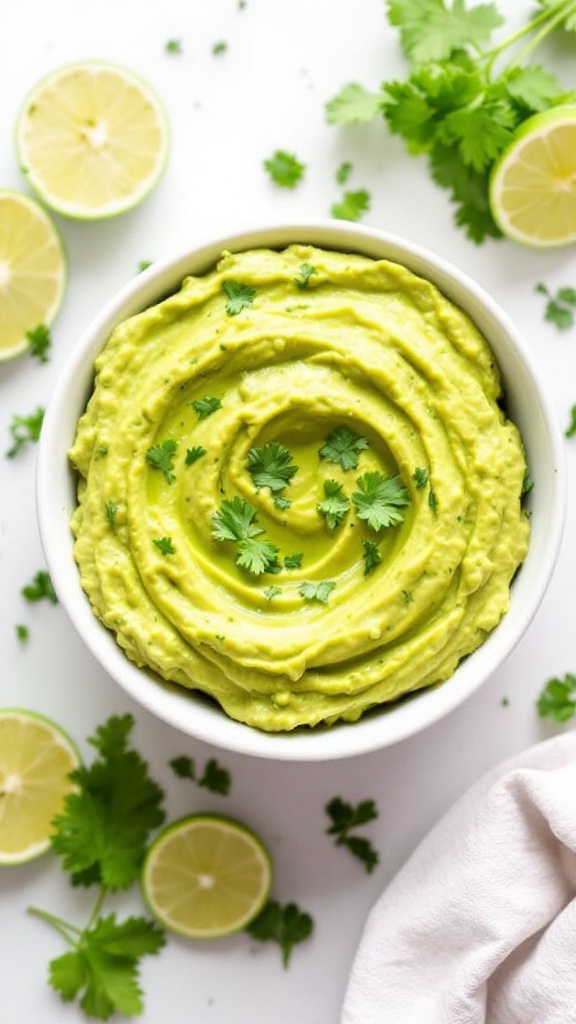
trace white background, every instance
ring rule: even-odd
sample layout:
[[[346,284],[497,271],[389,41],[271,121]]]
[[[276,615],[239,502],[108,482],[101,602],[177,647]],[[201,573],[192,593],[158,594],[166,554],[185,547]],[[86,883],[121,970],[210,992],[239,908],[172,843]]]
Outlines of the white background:
[[[282,901],[293,900],[315,917],[314,938],[295,949],[289,969],[283,970],[277,946],[255,944],[244,934],[210,945],[172,939],[160,956],[144,960],[142,978],[147,1000],[142,1024],[290,1024],[330,1024],[337,1021],[354,952],[369,907],[421,838],[459,794],[491,766],[561,729],[539,720],[534,701],[549,676],[576,670],[574,493],[570,494],[564,545],[549,590],[526,636],[506,663],[466,704],[420,735],[369,756],[318,764],[270,763],[220,751],[186,738],[133,704],[90,658],[58,606],[25,604],[19,591],[44,564],[36,523],[33,445],[11,461],[5,459],[11,418],[47,404],[60,369],[88,320],[138,269],[139,261],[161,259],[206,239],[257,224],[325,218],[342,191],[333,177],[343,159],[354,164],[348,188],[366,188],[373,198],[364,222],[399,234],[437,251],[474,277],[497,299],[526,336],[564,428],[576,396],[576,329],[562,334],[543,320],[543,300],[535,291],[536,282],[576,286],[576,249],[538,254],[502,240],[475,247],[453,224],[449,201],[430,181],[424,160],[410,158],[382,123],[337,129],[325,124],[324,105],[347,81],[358,81],[375,90],[382,80],[405,74],[396,34],[387,24],[382,0],[248,0],[244,10],[227,0],[0,0],[0,187],[24,188],[11,139],[14,122],[26,93],[42,75],[63,64],[92,57],[116,61],[148,78],[165,102],[172,126],[171,159],[159,187],[140,208],[113,221],[87,224],[58,219],[69,257],[69,287],[53,333],[53,357],[46,367],[27,355],[0,368],[0,706],[26,706],[49,714],[68,728],[88,757],[86,738],[110,713],[131,711],[137,719],[133,739],[167,790],[169,816],[204,808],[245,818],[268,842],[275,861],[274,895]],[[7,1024],[61,1024],[82,1019],[81,1010],[62,1003],[46,984],[47,962],[63,950],[59,937],[25,910],[32,903],[82,923],[87,913],[87,895],[74,891],[50,854],[27,866],[0,870],[0,1015]],[[381,814],[365,831],[380,852],[380,865],[372,875],[326,835],[325,803],[336,794],[352,801],[373,797]],[[185,752],[200,764],[216,755],[234,777],[230,796],[221,798],[173,777],[168,760]],[[304,181],[293,191],[275,188],[261,166],[277,147],[294,152],[307,167]],[[575,87],[575,42],[544,53],[567,86]],[[501,0],[510,27],[527,19],[532,5],[520,0]],[[576,474],[576,438],[566,443],[571,478]],[[139,909],[138,892],[119,900],[119,911]],[[26,623],[31,635],[25,646],[16,639],[15,624]],[[167,53],[166,42],[181,40],[181,54]],[[228,49],[216,57],[211,48],[221,40]]]

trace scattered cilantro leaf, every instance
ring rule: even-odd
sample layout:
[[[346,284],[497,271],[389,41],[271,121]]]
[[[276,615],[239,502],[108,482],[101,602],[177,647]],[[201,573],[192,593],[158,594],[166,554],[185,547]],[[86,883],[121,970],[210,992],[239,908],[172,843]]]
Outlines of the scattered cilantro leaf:
[[[345,426],[341,426],[334,429],[325,439],[325,443],[319,450],[319,457],[324,460],[339,465],[345,470],[356,469],[358,465],[359,453],[369,447],[368,440]]]
[[[105,509],[106,519],[109,525],[113,526],[115,523],[118,510],[118,506],[116,502],[110,500],[106,502]]]
[[[199,459],[206,454],[206,449],[201,446],[194,446],[194,447],[187,449],[185,457],[185,465],[192,465]]]
[[[173,463],[177,448],[177,442],[171,438],[167,438],[161,443],[151,446],[146,453],[146,460],[151,467],[162,472],[167,482],[172,485],[176,478],[173,467]]]
[[[301,567],[303,559],[303,553],[295,553],[285,556],[284,561],[284,569],[290,570],[297,569]]]
[[[379,854],[368,839],[352,834],[354,830],[377,818],[378,812],[375,802],[370,799],[361,801],[355,806],[337,796],[330,800],[325,809],[331,821],[331,825],[326,830],[326,834],[334,836],[335,846],[345,845],[355,857],[362,861],[367,872],[371,873],[379,862]]]
[[[228,48],[228,44],[224,41],[218,41],[212,45],[212,53],[215,57],[221,55],[226,52]]]
[[[350,509],[350,503],[344,494],[342,484],[332,479],[324,481],[323,487],[325,498],[317,504],[317,509],[324,517],[328,528],[334,530],[340,525]]]
[[[37,602],[44,599],[55,605],[59,602],[48,571],[39,570],[34,576],[32,581],[21,589],[21,593],[25,600],[31,603]]]
[[[290,902],[283,906],[277,900],[270,900],[259,914],[246,928],[247,933],[253,938],[259,941],[274,941],[280,946],[283,966],[288,967],[294,947],[307,939],[312,935],[314,928],[314,921],[310,914],[300,909],[297,904]]]
[[[338,95],[328,102],[326,106],[326,118],[328,123],[332,125],[369,122],[375,119],[381,111],[382,97],[377,93],[370,92],[358,83],[350,83],[341,90]]]
[[[223,282],[222,287],[228,300],[225,307],[226,313],[230,316],[238,315],[243,310],[251,306],[256,296],[256,289],[249,285],[246,285],[234,280],[230,279]]]
[[[153,261],[145,259],[138,262],[138,273],[142,273],[151,266]]]
[[[13,442],[11,447],[6,452],[6,457],[13,458],[25,447],[28,442],[37,442],[40,436],[45,410],[41,407],[37,407],[33,413],[27,416],[23,416],[16,414],[13,415],[9,430]]]
[[[164,556],[175,554],[176,550],[173,544],[171,536],[164,536],[159,538],[153,538],[153,543]]]
[[[576,405],[572,405],[570,412],[570,420],[568,425],[565,431],[565,436],[568,438],[572,437],[576,435]]]
[[[281,571],[278,559],[279,548],[270,541],[248,538],[239,541],[237,547],[238,552],[236,560],[237,564],[246,569],[254,575]]]
[[[365,576],[370,574],[382,560],[382,556],[376,543],[367,539],[363,541],[364,555],[364,561],[365,565],[364,572]]]
[[[195,779],[195,767],[193,759],[186,755],[180,755],[170,760],[169,764],[177,778]]]
[[[412,477],[418,489],[421,489],[428,485],[429,479],[429,474],[427,469],[418,467],[413,471]]]
[[[567,330],[573,327],[576,320],[576,289],[571,287],[560,287],[553,294],[544,283],[540,282],[536,287],[536,291],[544,295],[547,301],[545,306],[544,319],[552,323],[560,330]]]
[[[248,470],[255,486],[258,490],[265,487],[269,488],[271,492],[277,492],[283,490],[290,482],[299,469],[292,461],[292,456],[289,450],[278,441],[270,441],[260,447],[250,449],[248,453]]]
[[[52,342],[51,335],[48,327],[44,324],[40,324],[35,328],[26,332],[25,335],[29,342],[29,351],[31,355],[37,358],[42,363],[47,363],[49,360],[49,353]]]
[[[360,189],[355,191],[345,191],[341,200],[332,204],[330,211],[332,218],[354,221],[360,220],[363,214],[369,210],[370,206],[370,195],[366,189]]]
[[[303,176],[305,171],[305,165],[300,162],[294,154],[281,150],[276,150],[272,156],[264,161],[264,168],[268,173],[271,179],[277,186],[292,189],[299,183]]]
[[[311,278],[314,274],[318,274],[316,268],[312,265],[304,261],[299,267],[298,274],[294,279],[296,286],[300,289],[304,289],[308,287]]]
[[[348,180],[352,171],[352,165],[350,161],[343,161],[336,170],[335,175],[335,180],[340,184],[345,184]]]
[[[16,624],[15,629],[17,638],[21,643],[25,643],[29,638],[29,630],[27,626],[23,624]]]
[[[166,52],[173,54],[182,54],[182,41],[179,39],[171,39],[166,42],[165,47]]]
[[[433,512],[436,513],[438,509],[438,500],[435,492],[431,488],[428,495],[428,503]]]
[[[399,29],[403,49],[409,58],[418,63],[447,60],[455,52],[471,45],[477,52],[490,41],[492,31],[504,22],[493,3],[480,3],[469,9],[465,7],[464,0],[454,0],[450,8],[440,0],[387,0],[389,23]]]
[[[186,755],[182,755],[172,759],[169,763],[176,776],[194,781],[200,786],[220,795],[228,795],[231,788],[231,775],[228,769],[219,764],[215,758],[211,758],[206,762],[202,775],[197,778],[194,760]]]
[[[549,679],[537,700],[537,710],[541,718],[548,718],[559,723],[564,723],[576,716],[576,676],[568,672],[563,678],[556,677]]]
[[[275,597],[282,593],[282,589],[275,585],[271,585],[263,590],[263,594],[269,602]]]
[[[288,499],[277,494],[275,494],[273,498],[273,503],[276,508],[283,511],[291,507],[291,501]]]
[[[191,403],[196,412],[199,419],[201,420],[205,419],[221,408],[222,403],[220,399],[214,396],[204,396],[195,400]]]
[[[303,581],[298,589],[300,594],[306,602],[311,603],[317,602],[326,605],[328,604],[330,594],[336,585],[334,581],[321,581],[317,582]]]
[[[355,505],[358,517],[366,522],[375,531],[399,525],[403,521],[404,515],[401,509],[409,504],[410,500],[409,493],[403,484],[400,476],[391,476],[375,471],[366,473],[356,480],[359,490],[352,493],[352,501]]]
[[[234,541],[237,546],[236,563],[256,575],[266,572],[278,572],[280,568],[278,561],[278,548],[269,541],[257,539],[265,532],[256,525],[257,517],[255,509],[245,500],[237,496],[231,499],[223,499],[219,509],[212,515],[212,534],[217,541]]]

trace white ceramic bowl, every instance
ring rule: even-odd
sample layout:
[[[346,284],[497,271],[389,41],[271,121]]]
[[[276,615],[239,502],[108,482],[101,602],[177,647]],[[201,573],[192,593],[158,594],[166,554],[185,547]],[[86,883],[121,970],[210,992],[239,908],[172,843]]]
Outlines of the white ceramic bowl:
[[[398,742],[441,718],[475,691],[505,659],[525,632],[547,588],[560,544],[565,508],[565,477],[562,436],[524,340],[493,299],[455,267],[422,248],[377,230],[340,222],[330,221],[309,224],[267,227],[219,239],[149,268],[124,287],[88,326],[60,377],[45,416],[38,454],[37,498],[40,528],[48,566],[58,596],[82,639],[102,666],[136,702],[185,733],[221,748],[273,759],[313,761],[361,754]],[[437,688],[420,692],[407,701],[365,717],[356,723],[270,735],[232,720],[219,709],[185,689],[161,683],[128,661],[111,633],[97,621],[80,586],[77,568],[73,559],[70,516],[75,504],[75,482],[66,456],[91,389],[94,359],[116,324],[178,289],[185,275],[204,273],[216,263],[224,249],[235,251],[264,246],[279,249],[295,241],[397,261],[431,281],[472,317],[491,345],[503,375],[509,415],[522,432],[531,473],[537,484],[531,495],[532,533],[527,557],[513,583],[511,609],[478,650],[462,661],[454,675]]]

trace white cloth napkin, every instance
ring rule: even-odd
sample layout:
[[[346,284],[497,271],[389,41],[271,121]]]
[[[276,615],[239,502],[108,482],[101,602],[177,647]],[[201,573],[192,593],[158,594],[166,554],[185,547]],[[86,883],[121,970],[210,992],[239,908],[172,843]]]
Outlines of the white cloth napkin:
[[[425,838],[376,903],[369,916],[354,960],[342,1011],[342,1024],[576,1024],[576,731],[571,731],[535,746],[488,773],[463,796]]]

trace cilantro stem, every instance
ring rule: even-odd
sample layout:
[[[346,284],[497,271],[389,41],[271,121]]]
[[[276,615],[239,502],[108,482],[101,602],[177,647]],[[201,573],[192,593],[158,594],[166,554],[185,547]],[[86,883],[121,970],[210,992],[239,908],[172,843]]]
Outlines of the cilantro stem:
[[[32,906],[27,908],[27,912],[43,920],[57,930],[68,944],[73,946],[77,944],[76,937],[79,939],[82,935],[82,930],[58,917],[46,911]]]
[[[528,35],[533,37],[515,55],[506,66],[508,70],[524,62],[554,28],[570,14],[576,11],[576,0],[562,0],[556,10],[549,8],[544,9],[527,23],[505,37],[501,42],[486,53],[484,58],[486,75],[490,77],[494,65],[499,56],[513,45]]]
[[[103,904],[108,893],[108,890],[106,886],[101,886],[100,890],[97,897],[91,914],[85,930],[90,930],[94,925],[100,914]]]

